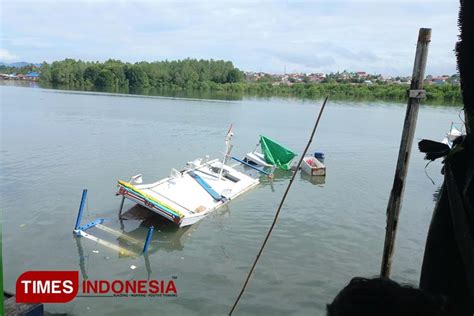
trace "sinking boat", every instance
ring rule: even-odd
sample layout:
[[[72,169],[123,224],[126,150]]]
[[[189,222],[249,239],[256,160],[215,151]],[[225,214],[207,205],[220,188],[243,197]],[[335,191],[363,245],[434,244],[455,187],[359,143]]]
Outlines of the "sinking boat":
[[[307,156],[309,157],[304,157],[301,166],[302,171],[311,176],[325,176],[326,174],[326,169],[325,165],[316,158],[311,156]]]
[[[265,167],[278,168],[284,170],[291,170],[293,158],[296,157],[297,154],[275,141],[265,136],[260,136],[259,142],[253,152],[247,153],[243,160],[248,163],[256,165]],[[261,152],[258,151],[259,146]]]
[[[267,163],[265,160],[264,154],[255,151],[246,154],[244,160],[245,161],[251,164],[266,167],[273,167],[274,165]]]
[[[129,181],[118,181],[118,194],[151,210],[181,227],[192,225],[204,218],[215,210],[258,185],[260,180],[251,177],[226,164],[231,149],[230,140],[233,134],[228,134],[226,141],[227,149],[223,162],[216,159],[209,161],[207,157],[203,159],[197,159],[187,163],[185,168],[181,171],[172,168],[170,177],[148,184],[142,184],[141,174],[134,177]]]

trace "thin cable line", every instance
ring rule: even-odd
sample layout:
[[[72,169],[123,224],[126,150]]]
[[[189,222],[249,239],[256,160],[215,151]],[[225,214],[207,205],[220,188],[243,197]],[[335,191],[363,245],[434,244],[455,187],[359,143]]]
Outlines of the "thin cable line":
[[[242,296],[254,271],[260,257],[267,243],[276,223],[285,200],[297,173],[313,139],[315,133],[324,109],[328,99],[328,97],[326,97],[321,108],[314,126],[310,137],[308,142],[302,154],[290,181],[275,214],[273,221],[268,231],[263,243],[251,268],[249,272],[242,288],[236,300],[233,305],[229,315],[232,315]]]

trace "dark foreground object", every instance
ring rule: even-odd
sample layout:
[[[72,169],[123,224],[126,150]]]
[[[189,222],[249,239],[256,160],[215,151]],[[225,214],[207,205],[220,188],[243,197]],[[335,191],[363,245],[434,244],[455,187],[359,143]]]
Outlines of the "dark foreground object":
[[[420,287],[431,292],[447,296],[455,307],[454,315],[473,315],[474,311],[474,212],[473,204],[474,188],[472,181],[474,170],[472,159],[472,145],[465,139],[461,138],[445,159],[444,166],[445,181],[441,189],[439,198],[433,214],[426,244],[420,281]]]
[[[327,316],[352,316],[356,315],[373,316],[378,316],[382,315],[387,316],[433,316],[452,315],[448,310],[448,305],[446,299],[439,295],[431,295],[419,289],[407,286],[403,286],[389,279],[381,278],[369,279],[357,277],[352,279],[348,285],[338,294],[332,303],[327,305]]]
[[[16,303],[14,294],[6,291],[4,293],[4,312],[5,316],[43,316],[44,314],[43,304],[30,304]]]
[[[456,145],[446,154],[444,169],[445,179],[434,211],[427,238],[420,280],[420,288],[433,293],[437,293],[448,297],[454,308],[453,315],[473,316],[474,312],[474,57],[474,0],[461,0],[459,16],[460,40],[457,44],[456,50],[464,108],[466,131],[466,136],[458,140]],[[437,154],[426,158],[436,158]]]

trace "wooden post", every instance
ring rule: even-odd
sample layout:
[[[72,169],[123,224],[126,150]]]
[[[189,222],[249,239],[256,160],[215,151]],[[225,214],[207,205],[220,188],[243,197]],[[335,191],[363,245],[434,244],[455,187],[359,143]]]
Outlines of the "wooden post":
[[[419,32],[415,59],[411,83],[407,108],[402,134],[397,164],[392,188],[387,208],[387,217],[385,241],[381,269],[381,277],[389,278],[390,274],[398,220],[401,207],[406,177],[409,163],[409,159],[415,131],[420,99],[426,94],[422,89],[428,51],[428,47],[431,39],[431,29],[421,28]]]

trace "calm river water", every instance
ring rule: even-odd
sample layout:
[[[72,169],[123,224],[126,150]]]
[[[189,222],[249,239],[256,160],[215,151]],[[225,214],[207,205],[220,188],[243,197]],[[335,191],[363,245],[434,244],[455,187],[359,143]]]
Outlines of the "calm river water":
[[[241,101],[213,101],[82,93],[21,87],[1,86],[1,200],[5,289],[14,291],[16,278],[26,270],[81,270],[81,278],[130,280],[151,278],[158,279],[176,278],[178,297],[144,298],[78,298],[65,305],[46,304],[47,312],[81,315],[141,315],[156,314],[195,315],[226,314],[234,301],[266,232],[291,175],[279,173],[272,184],[262,178],[260,186],[188,229],[175,229],[169,225],[161,225],[152,214],[126,203],[124,210],[129,219],[121,223],[116,216],[121,199],[115,196],[117,181],[142,172],[145,183],[169,176],[170,168],[182,168],[185,162],[207,155],[220,158],[224,149],[224,135],[232,122],[235,132],[233,153],[240,156],[254,149],[260,133],[274,138],[298,152],[304,148],[321,102],[284,99],[245,99]],[[328,174],[324,181],[312,181],[298,174],[285,204],[278,224],[238,309],[237,315],[270,314],[324,315],[326,303],[354,276],[372,277],[378,274],[383,245],[386,207],[395,167],[405,110],[405,104],[367,102],[329,101],[311,149],[325,152]],[[432,184],[424,172],[425,161],[415,147],[412,153],[393,266],[393,279],[417,285],[426,235],[434,204],[434,195],[441,183],[440,162],[432,163],[427,170],[437,185]],[[130,257],[86,239],[74,239],[72,232],[83,187],[90,191],[84,221],[105,216],[108,230],[93,228],[90,233],[117,245],[139,249],[149,226],[156,225],[148,268],[144,256]],[[415,137],[440,140],[449,128],[451,121],[458,121],[459,107],[426,106],[421,108]],[[134,245],[126,237],[138,240]]]

